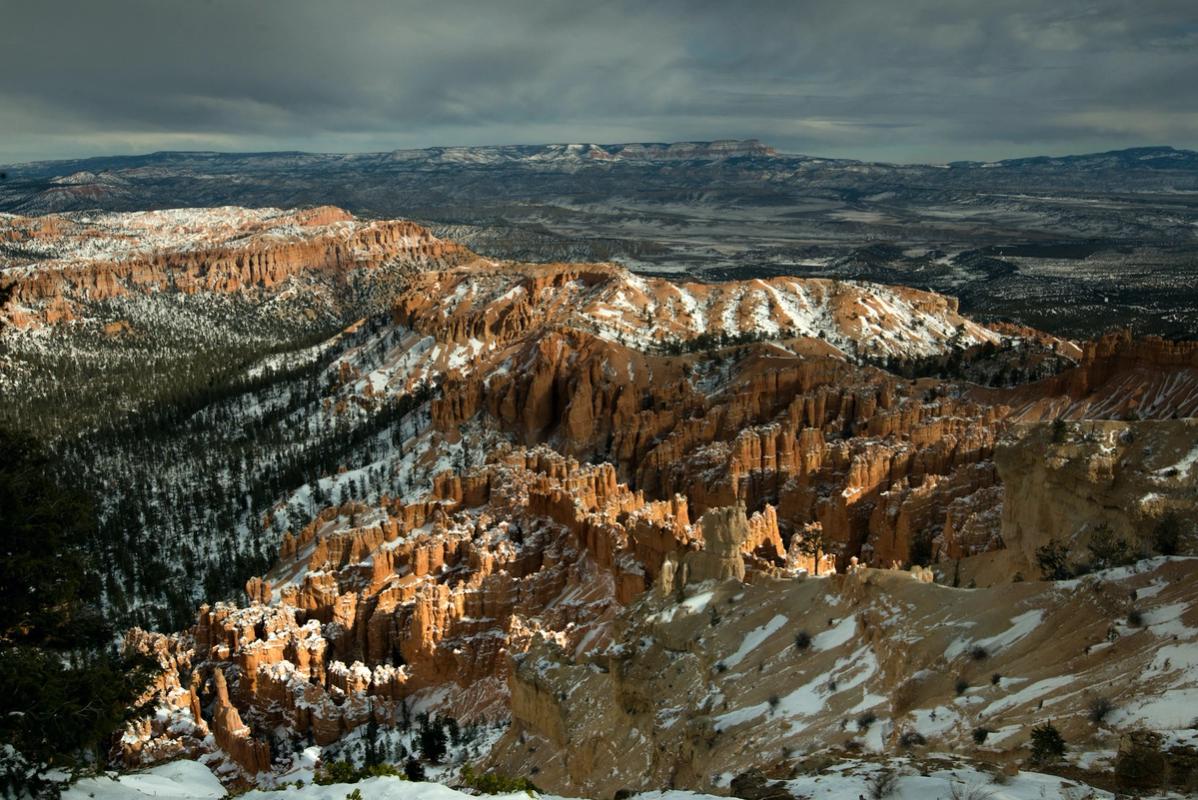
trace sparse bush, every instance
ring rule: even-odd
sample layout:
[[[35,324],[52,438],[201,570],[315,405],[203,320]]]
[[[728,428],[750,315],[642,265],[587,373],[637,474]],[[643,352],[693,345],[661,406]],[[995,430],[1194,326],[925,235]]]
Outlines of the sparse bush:
[[[521,791],[530,793],[540,791],[528,778],[507,776],[497,773],[489,773],[477,774],[471,764],[467,764],[462,769],[461,778],[463,785],[485,794],[507,794]]]
[[[1013,776],[1002,768],[998,766],[991,774],[991,783],[1002,786],[1008,785],[1011,781]],[[1018,771],[1016,768],[1016,774]]]
[[[322,763],[314,772],[314,783],[318,785],[327,785],[341,783],[356,783],[359,779],[357,771],[353,765],[347,761],[341,761]]]
[[[1068,551],[1065,545],[1058,540],[1054,539],[1037,549],[1036,554],[1037,563],[1041,572],[1042,578],[1046,580],[1066,580],[1073,576],[1068,564]]]
[[[899,774],[890,768],[883,768],[871,776],[868,781],[870,795],[873,800],[882,800],[894,794],[897,788]]]
[[[1087,707],[1087,714],[1091,722],[1096,725],[1100,725],[1109,715],[1115,709],[1110,699],[1104,696],[1094,696],[1089,701]]]
[[[806,630],[796,633],[794,645],[796,649],[801,652],[807,650],[811,644],[811,637]]]
[[[910,729],[903,732],[899,740],[900,746],[906,749],[926,745],[926,738],[916,730]]]
[[[1132,627],[1142,627],[1144,623],[1143,613],[1139,610],[1134,608],[1129,610],[1127,616],[1127,624]]]
[[[984,786],[976,785],[967,785],[950,781],[949,788],[949,797],[953,800],[989,800],[993,797],[993,793]]]
[[[780,698],[775,694],[771,694],[767,701],[771,711],[776,711],[780,704]]]
[[[955,690],[957,695],[959,696],[965,693],[970,688],[970,684],[963,677],[959,677],[955,683]]]
[[[989,654],[985,647],[979,645],[975,645],[970,650],[970,655],[973,660],[981,661],[989,657]]]
[[[993,686],[999,686],[1001,682],[1002,678],[1001,674],[996,672],[991,675],[990,681]]]
[[[1154,527],[1153,536],[1153,547],[1159,554],[1167,556],[1177,555],[1179,551],[1182,532],[1182,522],[1180,517],[1176,512],[1170,511],[1163,516]]]
[[[987,728],[983,727],[976,727],[972,733],[972,737],[975,743],[980,746],[985,743],[991,731]]]
[[[871,711],[866,711],[858,717],[857,722],[858,731],[864,731],[869,729],[873,723],[877,721],[877,717],[875,713]]]
[[[1058,418],[1053,421],[1051,431],[1052,442],[1060,444],[1066,441],[1068,433],[1068,427],[1066,421],[1062,418]]]
[[[1115,535],[1110,526],[1104,523],[1093,532],[1088,546],[1091,556],[1091,568],[1098,570],[1121,566],[1134,562],[1137,558],[1130,544],[1124,539]]]
[[[346,800],[364,800],[360,789],[356,788],[349,792],[346,796]]]
[[[392,764],[382,763],[369,765],[362,768],[355,768],[353,764],[345,760],[323,763],[315,770],[313,782],[318,785],[347,784],[356,783],[365,778],[385,776],[405,778],[405,774]]]
[[[1066,744],[1060,733],[1050,721],[1032,728],[1030,743],[1031,747],[1031,759],[1033,763],[1042,764],[1054,762],[1062,758],[1066,750]]]

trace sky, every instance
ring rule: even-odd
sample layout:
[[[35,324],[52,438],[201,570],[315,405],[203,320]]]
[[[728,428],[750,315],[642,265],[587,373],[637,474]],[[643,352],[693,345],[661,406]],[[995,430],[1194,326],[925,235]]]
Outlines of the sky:
[[[896,162],[932,162],[1088,152],[1132,146],[1165,145],[1198,149],[1198,0],[998,0],[662,1],[493,0],[489,2],[320,0],[0,0],[0,163],[169,150],[368,152],[436,146],[568,142],[689,141],[756,137],[784,152]]]

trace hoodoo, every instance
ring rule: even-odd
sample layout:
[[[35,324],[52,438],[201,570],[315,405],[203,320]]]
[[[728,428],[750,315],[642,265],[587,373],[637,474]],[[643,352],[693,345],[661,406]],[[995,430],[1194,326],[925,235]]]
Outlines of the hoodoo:
[[[782,277],[707,283],[638,276],[615,264],[531,264],[484,259],[407,221],[364,221],[331,207],[296,212],[233,209],[5,219],[4,238],[22,243],[25,262],[5,269],[6,341],[39,353],[45,342],[84,342],[107,353],[142,346],[146,322],[181,307],[202,314],[282,314],[299,307],[338,323],[332,336],[256,357],[163,440],[161,469],[145,475],[155,490],[238,530],[222,553],[190,518],[156,502],[137,518],[162,530],[161,545],[230,565],[203,578],[212,594],[162,594],[184,613],[175,633],[130,630],[123,645],[159,667],[140,702],[155,713],[128,726],[113,753],[129,769],[184,756],[210,765],[227,785],[269,787],[319,758],[355,775],[387,758],[456,775],[523,775],[554,794],[594,797],[673,786],[708,793],[751,784],[758,773],[796,779],[817,757],[983,751],[992,768],[1011,769],[1051,704],[1058,732],[1096,752],[1130,751],[1121,739],[1143,726],[1181,730],[1161,714],[1193,690],[1187,655],[1197,643],[1188,555],[1194,553],[1195,482],[1197,351],[1189,345],[1117,334],[1079,344],[1023,327],[973,322],[945,295],[865,282]],[[215,436],[233,457],[207,467],[218,484],[241,487],[226,509],[173,487],[174,463],[209,463],[193,445]],[[1095,686],[1114,709],[1090,725]],[[354,297],[379,313],[346,321]],[[114,329],[113,302],[139,316]],[[146,572],[129,567],[128,585],[146,585]],[[1190,752],[1178,733],[1169,759]]]

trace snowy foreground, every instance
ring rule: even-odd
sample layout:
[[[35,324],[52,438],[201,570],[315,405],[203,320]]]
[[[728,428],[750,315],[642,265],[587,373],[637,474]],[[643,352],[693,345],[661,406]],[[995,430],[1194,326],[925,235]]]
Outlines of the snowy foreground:
[[[889,797],[898,800],[928,800],[966,798],[977,800],[1073,800],[1113,798],[1112,794],[1051,775],[1022,772],[998,784],[992,775],[968,767],[904,774],[901,761],[896,761],[895,770],[898,774]],[[177,761],[116,778],[90,778],[79,781],[63,795],[68,800],[141,800],[149,797],[170,799],[227,797],[225,789],[206,767],[194,761]],[[288,797],[309,800],[343,800],[356,789],[364,800],[457,800],[471,796],[437,783],[413,782],[381,776],[353,784],[307,785],[272,791],[252,791],[241,796],[249,800],[281,800]],[[847,761],[821,774],[801,777],[784,784],[794,797],[815,800],[850,800],[876,796],[882,767],[874,763]],[[663,791],[636,795],[637,800],[715,800],[715,796],[683,791]],[[496,795],[498,799],[527,800],[526,794]],[[561,800],[546,794],[546,800]]]

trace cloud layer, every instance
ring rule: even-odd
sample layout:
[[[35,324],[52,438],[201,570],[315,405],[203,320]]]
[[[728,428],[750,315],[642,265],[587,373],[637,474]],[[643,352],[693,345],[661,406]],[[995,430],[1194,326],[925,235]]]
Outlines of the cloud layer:
[[[564,0],[361,2],[289,0],[106,0],[95,2],[0,0],[0,162],[169,149],[365,151],[427,146],[578,141],[605,142],[758,137],[786,151],[884,160],[929,161],[1085,151],[1141,144],[1198,147],[1198,7],[1192,0],[955,1],[945,0],[789,0],[785,2],[576,2]]]

